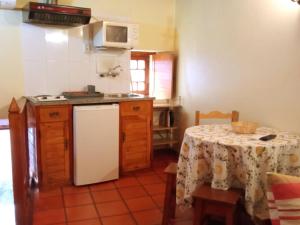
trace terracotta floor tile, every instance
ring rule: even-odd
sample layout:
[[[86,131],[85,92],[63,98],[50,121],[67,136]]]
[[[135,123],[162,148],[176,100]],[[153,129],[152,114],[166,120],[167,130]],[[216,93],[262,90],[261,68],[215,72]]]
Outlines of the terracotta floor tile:
[[[84,220],[97,218],[98,216],[95,208],[94,205],[87,205],[85,206],[79,206],[70,208],[66,208],[67,217],[68,221]]]
[[[162,214],[160,210],[156,209],[152,210],[147,210],[138,212],[134,212],[133,215],[136,220],[137,221],[139,225],[160,225],[162,221]]]
[[[76,186],[70,186],[66,187],[63,187],[63,194],[73,194],[84,193],[89,192],[89,190],[87,186],[78,187]]]
[[[167,174],[163,173],[157,173],[157,174],[163,182],[166,182],[167,180]]]
[[[128,212],[128,210],[124,202],[122,201],[114,201],[116,202],[102,203],[96,205],[98,212],[101,217],[111,216],[118,215],[127,214]]]
[[[129,177],[123,177],[118,180],[114,182],[117,187],[120,188],[125,187],[136,186],[140,185],[140,184],[135,177],[131,176],[127,176]]]
[[[60,188],[54,188],[56,189],[42,190],[35,192],[34,196],[36,197],[34,198],[45,198],[55,196],[62,195],[62,192]]]
[[[143,198],[138,198],[130,199],[126,200],[126,203],[130,211],[134,212],[144,210],[157,208],[157,207],[151,198],[152,197],[141,197]]]
[[[157,161],[154,160],[153,162],[153,166],[152,164],[153,168],[161,167],[162,168],[166,168],[168,166],[169,162],[170,161],[159,161],[161,160]]]
[[[94,219],[90,220],[86,220],[73,222],[69,222],[68,225],[101,225],[101,223],[99,219]]]
[[[184,210],[180,209],[177,206],[175,216],[176,219],[187,220],[191,220],[193,217],[193,208],[189,208]]]
[[[118,192],[119,191],[114,190],[110,190],[108,191],[92,192],[92,194],[93,198],[96,203],[100,203],[114,201],[121,200],[121,198]]]
[[[153,167],[153,170],[156,171],[154,172],[159,174],[160,173],[164,173],[166,168],[168,167],[166,166],[160,166],[156,167]]]
[[[136,224],[133,218],[128,214],[119,216],[106,217],[102,218],[103,225],[134,225]]]
[[[64,200],[66,208],[67,207],[77,206],[81,205],[92,204],[93,202],[90,193],[81,193],[79,194],[68,194],[64,195]]]
[[[58,195],[58,196],[45,197],[41,198],[35,198],[34,205],[35,211],[45,210],[54,209],[62,208],[64,207],[63,202],[62,196]]]
[[[137,178],[140,183],[144,185],[150,184],[154,184],[161,183],[163,182],[158,175],[152,175],[148,176],[141,176]]]
[[[120,188],[119,191],[124,199],[130,199],[140,197],[146,196],[148,195],[147,193],[142,186],[133,186],[135,187]]]
[[[149,194],[151,195],[164,194],[165,190],[165,184],[163,183],[159,184],[156,184],[144,185],[144,187],[148,193]]]
[[[116,188],[113,181],[108,181],[110,182],[105,182],[103,183],[90,185],[89,187],[91,191],[100,191],[111,190]]]
[[[173,225],[193,225],[193,221],[191,220],[183,220],[185,221],[178,220],[180,221],[175,221],[174,220]]]
[[[161,194],[157,195],[151,196],[153,200],[159,208],[163,208],[164,204],[165,195],[164,194]]]
[[[33,217],[34,225],[48,225],[58,223],[64,223],[65,221],[65,214],[64,209],[52,209],[48,210],[35,212]]]
[[[140,176],[146,176],[155,175],[155,173],[153,169],[151,167],[150,169],[146,169],[140,170],[134,172],[135,176],[139,177]]]

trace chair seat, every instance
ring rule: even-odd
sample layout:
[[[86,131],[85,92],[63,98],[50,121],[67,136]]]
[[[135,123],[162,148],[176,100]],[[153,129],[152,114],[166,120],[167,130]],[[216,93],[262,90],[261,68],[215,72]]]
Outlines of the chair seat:
[[[226,225],[234,225],[234,213],[239,199],[242,193],[238,190],[234,189],[226,190],[228,191],[214,189],[209,186],[205,184],[200,186],[194,191],[193,196],[195,202],[194,207],[194,225],[202,225],[207,215],[211,215],[221,217],[225,217]]]
[[[205,200],[219,202],[226,203],[231,205],[235,205],[239,199],[241,195],[241,193],[239,190],[235,189],[231,189],[226,191],[222,190],[216,189],[211,188],[210,185],[205,184],[200,186],[194,191],[193,196],[195,198],[199,198]]]
[[[173,162],[174,163],[170,163],[164,171],[166,174],[171,174],[176,175],[177,173],[177,163]]]

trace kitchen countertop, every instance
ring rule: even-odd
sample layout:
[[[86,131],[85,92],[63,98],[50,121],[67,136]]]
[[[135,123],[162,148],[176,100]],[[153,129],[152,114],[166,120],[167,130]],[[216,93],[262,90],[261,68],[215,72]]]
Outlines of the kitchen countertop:
[[[26,97],[32,104],[37,106],[50,105],[64,105],[68,104],[73,105],[81,105],[96,104],[115,103],[123,102],[128,101],[132,101],[149,100],[153,100],[156,98],[140,95],[139,96],[129,97],[112,97],[108,96],[100,97],[89,97],[75,98],[57,101],[39,101],[35,99],[36,98],[30,96]]]

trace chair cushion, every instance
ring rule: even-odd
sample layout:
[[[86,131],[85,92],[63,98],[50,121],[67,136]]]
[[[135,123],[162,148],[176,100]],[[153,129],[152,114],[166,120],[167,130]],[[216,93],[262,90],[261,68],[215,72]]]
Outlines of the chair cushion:
[[[273,225],[293,225],[300,224],[300,177],[296,177],[274,173],[267,173],[267,177],[269,189],[269,191],[267,195],[270,209],[270,215]]]

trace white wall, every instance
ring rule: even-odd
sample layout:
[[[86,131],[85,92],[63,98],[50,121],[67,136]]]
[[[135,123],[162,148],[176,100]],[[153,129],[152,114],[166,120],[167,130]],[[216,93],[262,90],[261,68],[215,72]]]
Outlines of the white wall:
[[[209,111],[217,109],[224,111],[230,111],[234,109],[240,111],[241,120],[255,121],[261,124],[291,131],[300,132],[300,5],[288,0],[229,0],[225,1],[213,0],[176,0],[176,7],[177,42],[179,59],[178,95],[182,96],[186,122],[186,126],[193,124],[194,110]]]
[[[21,22],[21,13],[19,12],[7,10],[0,10],[0,80],[0,118],[5,117],[7,114],[8,106],[13,96],[17,98],[23,95],[24,91],[23,80],[23,70],[21,60],[21,52],[20,31],[19,27]]]
[[[39,26],[27,24],[22,24],[21,27],[22,46],[25,84],[25,96],[32,96],[46,94],[58,95],[65,91],[81,91],[86,90],[87,85],[96,85],[96,91],[107,93],[125,93],[130,91],[130,73],[129,69],[130,51],[126,51],[122,50],[118,51],[85,51],[86,47],[82,27],[64,29],[51,27]],[[114,78],[110,77],[99,78],[100,73],[108,72],[110,68],[120,65],[121,69],[116,70],[120,75]]]
[[[91,7],[93,15],[99,18],[103,18],[119,20],[137,23],[140,25],[140,41],[137,50],[147,50],[170,51],[174,50],[175,2],[175,0],[154,0],[150,1],[146,0],[83,0],[59,0],[59,4],[68,4],[87,7]],[[1,79],[0,86],[0,118],[6,118],[7,114],[8,106],[13,96],[19,97],[25,94],[25,89],[22,53],[21,42],[21,37],[22,15],[20,11],[12,11],[0,9],[0,75]],[[17,7],[23,7],[30,0],[17,0]],[[34,36],[30,37],[34,40]]]

